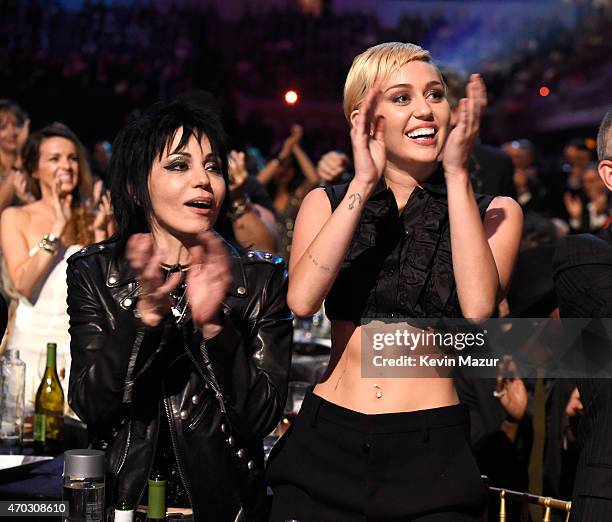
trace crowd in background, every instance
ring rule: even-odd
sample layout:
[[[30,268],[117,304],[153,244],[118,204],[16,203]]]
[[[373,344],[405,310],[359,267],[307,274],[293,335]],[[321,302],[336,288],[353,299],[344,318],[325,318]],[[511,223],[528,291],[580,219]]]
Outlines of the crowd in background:
[[[4,95],[28,104],[29,110],[46,122],[61,118],[71,126],[83,125],[83,139],[88,142],[113,135],[132,112],[191,88],[205,88],[218,96],[229,116],[234,117],[236,95],[276,99],[289,87],[298,88],[304,99],[339,101],[344,77],[354,55],[377,41],[416,41],[431,51],[433,56],[453,67],[478,68],[488,85],[492,125],[503,123],[503,130],[491,130],[497,144],[515,134],[533,133],[534,120],[524,117],[535,107],[544,114],[560,107],[580,108],[607,94],[605,87],[612,71],[606,58],[612,52],[610,40],[603,37],[612,27],[612,17],[608,10],[589,9],[576,15],[577,21],[571,26],[554,16],[543,18],[510,17],[493,11],[483,16],[410,12],[400,17],[394,28],[383,25],[376,14],[336,13],[329,1],[318,17],[300,10],[297,5],[248,8],[235,20],[222,17],[212,2],[83,2],[78,9],[68,8],[62,2],[6,1],[0,7],[0,80]],[[546,84],[551,91],[547,100],[539,96],[538,88]],[[512,128],[518,121],[522,127]]]
[[[293,81],[307,97],[337,100],[351,57],[376,41],[415,41],[430,49],[434,57],[460,42],[464,52],[479,64],[488,84],[493,115],[502,109],[508,114],[532,111],[544,102],[539,97],[528,95],[544,80],[555,93],[555,108],[583,106],[606,86],[606,78],[612,78],[612,66],[602,58],[612,53],[611,40],[597,36],[610,33],[612,18],[603,12],[586,13],[575,28],[568,28],[557,19],[535,20],[529,23],[491,17],[484,21],[467,17],[459,20],[436,16],[405,15],[394,28],[383,27],[375,15],[334,13],[330,8],[317,18],[289,8],[273,9],[263,15],[248,11],[236,20],[224,20],[210,3],[196,3],[166,10],[156,3],[114,4],[84,2],[80,11],[68,10],[60,4],[31,0],[24,2],[4,2],[0,10],[0,97],[28,101],[27,114],[13,104],[0,109],[0,208],[32,205],[41,197],[32,184],[36,168],[24,164],[23,153],[33,121],[37,129],[53,121],[65,122],[86,142],[95,189],[84,195],[92,234],[108,212],[108,202],[104,198],[112,139],[118,128],[149,104],[198,87],[217,93],[228,117],[231,137],[243,146],[230,157],[233,205],[224,230],[228,238],[243,248],[259,248],[289,257],[294,220],[303,197],[316,185],[345,182],[351,174],[350,150],[322,150],[317,142],[317,129],[287,121],[287,134],[274,136],[270,129],[256,130],[237,124],[231,101],[238,91],[261,97],[280,92]],[[609,225],[612,213],[609,194],[595,170],[595,142],[583,134],[556,144],[556,155],[527,139],[534,131],[526,126],[523,132],[506,127],[502,148],[513,164],[512,194],[522,206],[525,217],[523,241],[512,290],[499,314],[520,317],[544,317],[555,314],[556,305],[552,277],[552,245],[566,234],[597,231]],[[563,440],[564,456],[574,437],[569,433],[580,410],[579,399],[571,389],[558,391],[555,415],[561,429],[551,437]],[[573,466],[571,453],[547,484],[549,495],[571,496],[571,474],[563,466]],[[16,303],[19,299],[4,266],[4,293]],[[489,439],[481,445],[483,463],[500,448]],[[495,34],[513,34],[512,40],[495,44]],[[501,485],[527,489],[523,474],[514,483]],[[538,293],[525,296],[526,285],[539,287]],[[482,40],[497,46],[483,51]],[[526,466],[526,451],[523,447],[521,465]],[[251,212],[251,221],[239,221]],[[529,444],[519,437],[515,444]]]
[[[556,241],[567,234],[596,231],[608,225],[612,214],[608,193],[597,174],[591,141],[575,137],[565,144],[561,156],[543,161],[533,143],[522,138],[502,145],[513,171],[511,192],[522,206],[525,218],[522,246],[511,290],[499,313],[516,317],[553,317],[557,308],[552,279],[552,254]],[[350,151],[329,151],[321,157],[310,158],[301,145],[302,137],[309,131],[295,124],[272,154],[250,147],[246,151],[232,152],[230,159],[233,205],[227,217],[228,228],[219,227],[226,237],[242,248],[256,248],[277,253],[289,259],[294,221],[301,201],[310,189],[323,184],[344,182],[352,173]],[[27,121],[24,116],[15,117],[11,107],[0,112],[0,153],[4,162],[0,190],[14,195],[4,203],[11,211],[11,206],[31,207],[40,196],[32,189],[36,167],[25,168],[21,152],[27,140]],[[555,466],[555,477],[548,477],[547,494],[570,497],[573,476],[565,468],[575,461],[575,452],[567,442],[575,439],[568,434],[581,410],[580,402],[567,383],[550,381],[552,399],[557,409],[550,405],[554,423],[547,435],[553,438],[560,449],[555,458],[564,463]],[[493,466],[491,455],[510,455],[499,451],[499,431],[494,429],[495,438],[485,430],[475,434],[483,465],[495,485],[527,489],[526,470],[530,444],[520,435],[511,445],[511,465]],[[98,184],[97,193],[89,192],[89,227],[93,235],[95,221],[105,221],[100,216],[108,213],[108,202],[103,201],[104,187],[108,182],[106,170],[113,149],[109,142],[96,142],[88,153],[82,152],[93,167],[94,179]],[[5,292],[18,308],[24,299],[15,289],[5,263],[4,269]],[[5,148],[12,143],[16,149],[12,158]],[[73,243],[83,247],[87,241],[72,239]],[[474,390],[469,387],[465,397],[473,397]],[[245,219],[247,212],[252,214],[251,222]],[[6,221],[9,211],[5,211],[1,218]],[[9,239],[3,238],[5,249]]]

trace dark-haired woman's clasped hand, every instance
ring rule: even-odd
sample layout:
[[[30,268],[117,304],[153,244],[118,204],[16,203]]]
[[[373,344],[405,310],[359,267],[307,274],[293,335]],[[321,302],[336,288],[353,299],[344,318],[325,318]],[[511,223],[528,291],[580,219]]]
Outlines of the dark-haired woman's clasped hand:
[[[155,246],[150,234],[135,234],[128,240],[126,250],[126,257],[135,273],[137,279],[141,287],[141,291],[137,305],[137,311],[143,323],[149,326],[157,326],[170,311],[172,302],[170,294],[179,284],[182,278],[182,272],[173,273],[165,282],[160,266],[164,259],[165,255],[164,251]]]
[[[227,250],[223,242],[214,232],[207,231],[198,235],[199,244],[190,247],[189,252],[192,266],[187,275],[187,295],[194,325],[201,329],[204,338],[211,338],[218,334],[222,327],[223,320],[220,313],[221,302],[225,296],[232,279],[230,273],[229,259]]]
[[[213,337],[221,330],[222,324],[220,313],[220,306],[231,280],[227,250],[222,241],[215,233],[207,231],[197,235],[197,243],[189,248],[190,264],[186,279],[188,301],[194,325],[201,330],[205,338]],[[127,241],[126,256],[141,286],[141,291],[137,306],[137,311],[143,323],[149,326],[157,326],[170,311],[172,303],[170,294],[175,290],[182,280],[183,274],[179,272],[172,273],[165,281],[160,267],[165,257],[165,251],[155,246],[150,234],[135,234]]]
[[[466,88],[467,97],[460,100],[458,108],[459,115],[457,124],[450,133],[444,148],[443,161],[444,170],[446,177],[467,176],[469,159],[477,136],[479,131],[481,115],[487,103],[485,85],[479,74],[472,74]]]

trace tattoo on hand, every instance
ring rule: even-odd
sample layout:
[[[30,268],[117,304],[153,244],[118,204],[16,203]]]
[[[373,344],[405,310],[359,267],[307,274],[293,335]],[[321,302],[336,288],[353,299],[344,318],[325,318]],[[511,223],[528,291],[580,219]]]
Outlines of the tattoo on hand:
[[[349,201],[350,201],[348,209],[352,211],[356,204],[357,204],[361,205],[362,201],[360,194],[356,193],[354,193],[349,196]]]
[[[330,267],[324,266],[326,265],[321,265],[317,260],[317,259],[313,257],[311,253],[308,251],[306,251],[306,253],[308,257],[312,262],[314,265],[321,269],[326,271],[330,271],[331,270]]]

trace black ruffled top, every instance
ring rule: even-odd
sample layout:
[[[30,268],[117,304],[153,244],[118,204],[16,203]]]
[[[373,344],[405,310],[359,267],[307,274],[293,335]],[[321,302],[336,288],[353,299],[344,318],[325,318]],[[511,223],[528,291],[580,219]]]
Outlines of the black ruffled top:
[[[382,178],[374,192],[367,201],[342,267],[325,301],[326,314],[330,320],[351,320],[358,326],[364,318],[462,318],[453,272],[446,186],[442,169],[438,169],[427,181],[413,191],[400,215],[394,195]],[[345,195],[348,184],[325,188],[333,211]],[[482,218],[494,196],[475,195]]]

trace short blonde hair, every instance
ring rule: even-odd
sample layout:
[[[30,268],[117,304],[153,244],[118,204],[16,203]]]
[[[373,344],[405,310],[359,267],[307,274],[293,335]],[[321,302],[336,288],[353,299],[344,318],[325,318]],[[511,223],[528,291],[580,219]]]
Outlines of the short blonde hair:
[[[435,65],[429,52],[421,47],[412,43],[394,42],[387,42],[369,48],[364,52],[355,57],[346,79],[344,89],[344,96],[343,107],[345,116],[350,125],[350,115],[362,102],[370,88],[380,79],[385,79],[404,65],[413,61],[421,61]]]

